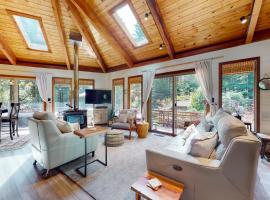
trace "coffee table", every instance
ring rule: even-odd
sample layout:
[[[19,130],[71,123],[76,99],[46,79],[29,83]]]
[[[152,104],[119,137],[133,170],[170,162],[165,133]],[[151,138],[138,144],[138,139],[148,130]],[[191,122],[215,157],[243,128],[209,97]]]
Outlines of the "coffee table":
[[[88,176],[87,175],[87,165],[89,165],[93,163],[94,162],[98,162],[103,165],[106,166],[107,166],[107,134],[108,128],[103,127],[99,126],[94,126],[96,127],[89,128],[85,128],[80,130],[74,131],[74,134],[78,136],[82,139],[84,139],[85,148],[84,161],[84,165],[81,166],[77,168],[76,169],[77,172],[84,177]],[[101,134],[105,134],[105,162],[102,161],[98,159],[96,159],[88,163],[87,162],[87,138],[99,135]],[[84,172],[79,171],[81,170],[79,169],[84,168]]]
[[[136,194],[136,200],[141,200],[141,196],[142,197],[148,200],[177,200],[181,199],[184,190],[184,186],[183,184],[170,179],[152,172],[146,172],[144,176],[140,177],[131,187],[131,191],[132,189]],[[161,188],[160,188],[156,191],[153,190],[147,186],[148,180],[152,178],[158,178],[159,180],[162,184]]]

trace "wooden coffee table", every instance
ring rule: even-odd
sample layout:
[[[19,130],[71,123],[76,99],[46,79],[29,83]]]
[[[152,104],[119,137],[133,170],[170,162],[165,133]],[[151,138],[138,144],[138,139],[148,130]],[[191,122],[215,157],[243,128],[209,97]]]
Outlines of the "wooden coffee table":
[[[142,197],[148,200],[177,200],[181,199],[182,194],[184,190],[184,186],[183,184],[170,179],[152,172],[146,172],[144,176],[139,178],[131,187],[131,191],[132,189],[136,194],[136,200],[140,200],[141,198]],[[153,190],[147,186],[147,181],[152,178],[158,178],[162,185],[160,189],[156,191]]]
[[[97,126],[90,128],[86,128],[76,131],[74,131],[74,134],[78,136],[83,139],[84,139],[85,147],[84,161],[84,165],[81,166],[77,168],[76,169],[77,172],[84,177],[88,176],[87,175],[87,165],[89,165],[94,162],[98,162],[103,165],[106,166],[107,166],[107,134],[108,128],[103,127],[99,126]],[[87,162],[87,138],[99,135],[101,134],[105,134],[105,162],[101,161],[98,159],[96,159],[88,163]],[[84,168],[84,172],[83,173],[79,170],[82,168]]]

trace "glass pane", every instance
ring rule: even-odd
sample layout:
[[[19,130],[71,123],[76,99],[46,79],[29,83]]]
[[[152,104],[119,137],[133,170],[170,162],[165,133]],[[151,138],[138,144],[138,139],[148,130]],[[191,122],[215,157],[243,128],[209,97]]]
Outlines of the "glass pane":
[[[14,18],[29,48],[37,50],[41,50],[48,51],[48,49],[40,24],[38,20],[21,16],[18,16],[14,15]]]
[[[87,110],[87,119],[88,117],[87,121],[90,125],[93,120],[93,105],[91,104],[85,104],[85,90],[88,89],[93,89],[93,86],[91,85],[79,85],[79,109],[86,110]]]
[[[42,111],[43,109],[43,102],[39,94],[37,86],[35,80],[17,80],[18,87],[19,91],[19,101],[21,105],[20,104],[19,124],[20,127],[27,127],[28,125],[28,117],[31,117],[34,112],[37,111]]]
[[[142,91],[141,84],[139,83],[132,83],[134,84],[130,84],[130,108],[136,110],[137,110],[137,116],[139,120],[141,117],[142,98]]]
[[[152,110],[151,108],[152,113],[151,115],[152,119],[151,122],[152,122],[151,126],[153,130],[169,133],[173,133],[173,77],[166,77],[164,78],[159,78],[155,79],[153,83],[152,94]]]
[[[127,35],[135,47],[138,47],[146,44],[149,42],[144,33],[139,23],[129,5],[130,4],[125,4],[116,10],[113,14],[113,15],[121,27]]]
[[[123,95],[124,97],[123,89],[123,85],[115,85],[114,88],[115,92],[114,90],[114,109],[115,115],[118,115],[120,110],[124,108]]]
[[[2,108],[7,108],[9,107],[11,102],[10,101],[10,80],[8,79],[0,79],[0,102],[2,102]]]
[[[54,84],[54,111],[57,117],[59,117],[63,116],[63,114],[62,112],[67,109],[67,108],[66,104],[70,104],[71,102],[70,103],[71,88],[70,84]]]
[[[252,123],[253,128],[254,126],[254,111],[255,113],[254,106],[254,73],[252,72],[250,73],[244,73],[225,75],[222,76],[222,107],[227,110],[231,111],[233,115],[237,116],[241,116],[242,121]]]
[[[176,105],[175,130],[176,134],[181,133],[184,127],[186,127],[191,123],[201,118],[205,110],[205,100],[195,74],[190,74],[186,75],[182,75],[176,76]]]

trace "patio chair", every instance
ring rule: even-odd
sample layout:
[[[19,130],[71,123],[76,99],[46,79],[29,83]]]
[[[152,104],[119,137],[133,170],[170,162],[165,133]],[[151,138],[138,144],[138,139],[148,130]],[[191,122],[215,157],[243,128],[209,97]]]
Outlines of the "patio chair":
[[[20,103],[11,103],[11,109],[9,115],[5,117],[1,117],[1,127],[2,125],[7,126],[9,126],[10,137],[12,141],[15,134],[15,126],[16,128],[16,133],[19,138],[18,129],[18,118],[20,107]]]

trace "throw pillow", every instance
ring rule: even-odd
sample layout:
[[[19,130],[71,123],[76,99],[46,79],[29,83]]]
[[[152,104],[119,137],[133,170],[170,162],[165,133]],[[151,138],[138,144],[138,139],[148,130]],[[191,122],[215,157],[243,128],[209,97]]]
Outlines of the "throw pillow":
[[[230,116],[227,112],[223,112],[225,111],[221,108],[221,110],[220,108],[214,116],[213,115],[212,121],[215,127],[217,127],[219,120],[226,116]]]
[[[222,143],[221,143],[217,146],[216,151],[216,158],[217,160],[221,160],[226,150],[226,149]]]
[[[228,115],[228,116],[221,118],[219,122],[218,123],[217,129],[218,131],[219,139],[224,146],[226,148],[227,148],[232,139],[239,136],[245,135],[247,134],[247,130],[244,123],[238,119],[232,116],[233,115]]]
[[[196,128],[194,124],[193,124],[189,126],[188,126],[184,132],[181,134],[183,135],[181,135],[184,140],[186,140],[191,134],[191,133],[195,132]]]
[[[217,144],[218,138],[217,134],[214,132],[203,132],[205,133],[200,133],[195,136],[191,141],[191,148],[189,154],[191,154],[193,156],[198,157],[209,158],[214,150]]]
[[[73,131],[72,128],[68,122],[61,120],[57,120],[56,122],[56,126],[57,126],[61,133],[69,133]]]
[[[127,123],[127,114],[119,114],[118,118],[118,122],[123,123]]]
[[[73,132],[74,131],[80,130],[80,124],[78,123],[69,123],[70,126]]]
[[[202,119],[200,123],[196,126],[196,129],[200,132],[208,132],[213,128],[213,124],[207,122],[206,119]]]

